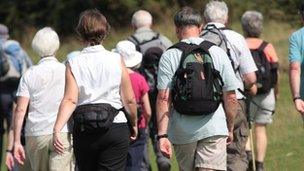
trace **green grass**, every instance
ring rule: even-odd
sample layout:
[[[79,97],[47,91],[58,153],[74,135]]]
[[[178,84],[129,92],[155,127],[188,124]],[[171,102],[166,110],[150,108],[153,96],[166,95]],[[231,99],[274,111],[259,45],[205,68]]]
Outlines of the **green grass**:
[[[295,110],[292,102],[289,88],[288,77],[288,37],[294,30],[289,24],[279,23],[272,21],[266,21],[264,27],[263,38],[267,41],[273,44],[279,57],[280,67],[280,96],[277,102],[276,108],[276,112],[274,116],[274,122],[268,126],[268,146],[266,158],[265,160],[266,170],[271,171],[299,171],[304,170],[304,139],[303,122],[299,114]],[[74,38],[68,38],[63,40],[63,42],[57,55],[60,60],[63,61],[68,52],[75,50],[81,49],[81,43]],[[105,47],[108,49],[112,49],[119,40],[126,39],[129,34],[133,31],[128,28],[124,28],[120,31],[112,30],[111,34],[104,43]],[[176,43],[175,31],[168,21],[167,24],[162,25],[158,25],[153,29],[155,29],[166,35]],[[39,59],[36,54],[34,54],[30,47],[30,41],[34,34],[28,34],[28,36],[22,41],[24,46],[34,61],[35,64]],[[150,157],[153,170],[157,170],[155,161],[155,157],[153,153],[150,153]],[[240,32],[241,34],[241,28],[239,23],[233,23],[230,27]],[[173,171],[178,170],[177,163],[174,158],[172,162],[173,164],[172,169]],[[1,171],[5,170],[2,164]],[[151,145],[150,147],[150,152],[152,151]]]

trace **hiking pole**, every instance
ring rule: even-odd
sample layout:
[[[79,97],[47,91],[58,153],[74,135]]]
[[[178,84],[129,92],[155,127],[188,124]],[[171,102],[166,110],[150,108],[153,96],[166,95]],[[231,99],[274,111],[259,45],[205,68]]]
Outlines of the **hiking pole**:
[[[252,161],[253,171],[256,171],[255,158],[254,146],[253,141],[253,134],[252,127],[252,123],[253,122],[249,121],[249,130],[250,136],[249,134],[250,138],[249,136],[250,140],[250,144],[252,153],[251,152],[252,156]]]

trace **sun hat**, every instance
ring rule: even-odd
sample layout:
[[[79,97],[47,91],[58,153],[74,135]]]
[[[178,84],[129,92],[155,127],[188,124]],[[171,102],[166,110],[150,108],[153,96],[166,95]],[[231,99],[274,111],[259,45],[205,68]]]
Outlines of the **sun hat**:
[[[141,63],[142,59],[142,54],[140,52],[136,51],[136,49],[135,45],[131,42],[127,40],[123,40],[123,41],[118,42],[115,49],[112,50],[112,51],[120,54],[124,60],[126,67],[131,68]]]
[[[7,27],[8,26],[6,26],[2,24],[0,24],[0,39],[8,39],[9,37],[9,31]]]

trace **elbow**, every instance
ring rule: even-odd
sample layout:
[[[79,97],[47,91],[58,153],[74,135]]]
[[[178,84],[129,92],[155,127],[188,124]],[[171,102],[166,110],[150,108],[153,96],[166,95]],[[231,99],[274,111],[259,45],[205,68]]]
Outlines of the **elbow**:
[[[249,89],[255,84],[257,80],[255,72],[252,73],[246,74],[245,73],[244,78],[245,88],[248,89]]]

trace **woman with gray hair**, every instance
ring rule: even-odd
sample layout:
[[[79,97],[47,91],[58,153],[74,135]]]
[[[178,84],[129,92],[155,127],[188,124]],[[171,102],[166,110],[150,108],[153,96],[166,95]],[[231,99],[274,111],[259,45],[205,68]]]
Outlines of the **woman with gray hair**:
[[[278,85],[277,81],[278,77],[278,58],[274,48],[270,43],[266,42],[260,38],[263,28],[263,17],[261,13],[256,11],[248,11],[243,14],[241,21],[244,33],[248,46],[250,49],[259,71],[256,72],[257,78],[257,84],[256,84],[258,88],[257,95],[252,98],[252,101],[257,104],[250,103],[250,109],[251,119],[253,119],[256,138],[256,159],[255,164],[258,171],[262,171],[264,167],[263,164],[266,152],[267,144],[266,125],[272,123],[272,115],[275,108],[275,102],[277,98],[278,94]],[[246,150],[249,158],[251,156],[250,141],[247,141]],[[251,158],[248,159],[250,163],[249,168],[251,168],[253,162]]]
[[[36,171],[45,170],[52,170],[56,171],[67,170],[74,170],[73,161],[73,154],[71,137],[65,124],[59,133],[64,149],[62,154],[57,154],[52,146],[53,138],[53,130],[60,102],[63,97],[64,91],[65,79],[64,74],[65,70],[65,66],[58,61],[55,56],[56,53],[59,48],[59,39],[57,33],[49,27],[45,27],[37,32],[33,39],[32,44],[33,49],[41,58],[38,64],[32,67],[25,72],[21,78],[17,92],[17,100],[16,115],[14,119],[14,156],[20,164],[23,164],[25,159],[25,152],[21,144],[20,137],[22,125],[24,120],[28,105],[29,105],[25,128],[25,147],[27,155],[29,159],[32,170]]]

